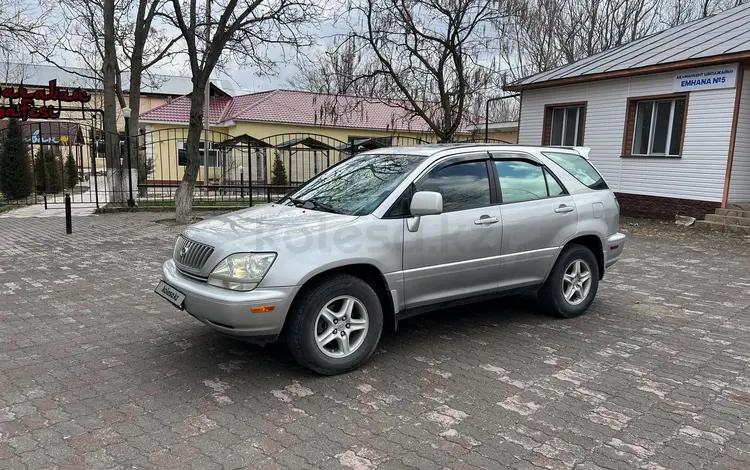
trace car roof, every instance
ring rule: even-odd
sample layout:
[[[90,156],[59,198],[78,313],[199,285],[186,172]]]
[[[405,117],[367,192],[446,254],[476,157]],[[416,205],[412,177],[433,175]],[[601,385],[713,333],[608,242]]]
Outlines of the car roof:
[[[457,150],[464,151],[496,151],[500,150],[507,151],[547,151],[552,150],[560,152],[578,154],[588,159],[589,148],[583,147],[547,146],[536,146],[509,144],[475,143],[448,143],[444,144],[426,144],[414,146],[401,146],[387,147],[361,152],[365,154],[414,155],[429,157],[453,153]]]

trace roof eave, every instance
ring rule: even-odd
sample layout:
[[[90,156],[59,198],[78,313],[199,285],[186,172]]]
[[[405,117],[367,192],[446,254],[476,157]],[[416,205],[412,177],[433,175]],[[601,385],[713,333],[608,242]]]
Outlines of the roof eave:
[[[144,119],[139,119],[139,124],[147,124],[168,125],[185,127],[189,127],[189,122],[168,121],[158,120]],[[210,127],[214,128],[217,127],[230,127],[236,124],[232,121],[227,121],[229,122],[210,123]]]
[[[513,84],[503,87],[503,91],[508,91],[519,92],[534,89],[576,84],[594,81],[622,78],[638,75],[659,73],[677,70],[688,67],[693,67],[722,64],[746,60],[750,60],[750,51],[744,51],[736,53],[695,59],[690,59],[682,61],[621,70],[612,71],[544,81],[538,82]]]
[[[348,126],[337,124],[320,123],[314,124],[304,123],[288,122],[272,120],[249,119],[243,118],[234,118],[233,124],[242,122],[253,123],[269,123],[294,126],[320,128],[328,128],[348,130],[358,130],[382,132],[395,132],[424,134],[433,132],[429,128],[419,129],[396,128],[353,126]],[[465,134],[470,134],[472,131],[467,129],[456,131],[456,133]]]

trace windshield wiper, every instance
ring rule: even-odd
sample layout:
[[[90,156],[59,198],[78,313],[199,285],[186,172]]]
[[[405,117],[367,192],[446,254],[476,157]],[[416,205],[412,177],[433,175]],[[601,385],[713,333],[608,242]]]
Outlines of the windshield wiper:
[[[338,214],[342,213],[331,206],[327,204],[317,201],[313,198],[305,200],[294,198],[289,199],[295,206],[299,207],[333,213]]]
[[[302,206],[307,201],[301,199],[293,198],[289,197],[291,198],[288,198],[289,202],[290,202],[296,206]]]

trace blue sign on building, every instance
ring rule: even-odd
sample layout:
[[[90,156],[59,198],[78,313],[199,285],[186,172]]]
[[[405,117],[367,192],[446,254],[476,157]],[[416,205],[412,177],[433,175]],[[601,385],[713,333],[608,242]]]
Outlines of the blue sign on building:
[[[738,70],[738,64],[732,64],[681,71],[676,74],[673,81],[673,91],[678,92],[697,91],[728,88],[734,88],[736,85]]]

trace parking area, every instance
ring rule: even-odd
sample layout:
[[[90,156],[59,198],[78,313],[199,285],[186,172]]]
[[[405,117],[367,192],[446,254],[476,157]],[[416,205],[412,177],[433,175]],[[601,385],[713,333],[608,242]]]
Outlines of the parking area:
[[[74,218],[72,235],[65,236],[64,218],[0,218],[0,469],[290,468],[419,469],[634,469],[750,468],[750,237],[701,233],[668,225],[622,220],[630,238],[622,261],[607,274],[588,316],[563,321],[540,314],[526,298],[511,298],[439,312],[402,322],[397,334],[386,334],[374,358],[363,369],[337,377],[318,377],[297,366],[281,344],[259,347],[223,338],[153,294],[162,261],[169,256],[179,227],[157,222],[168,213],[130,213]]]

